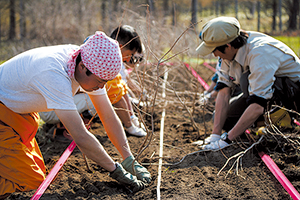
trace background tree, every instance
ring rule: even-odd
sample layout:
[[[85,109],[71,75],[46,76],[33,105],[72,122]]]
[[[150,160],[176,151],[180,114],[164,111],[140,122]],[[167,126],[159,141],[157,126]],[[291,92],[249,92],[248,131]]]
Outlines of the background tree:
[[[167,23],[166,22],[166,18],[168,17],[169,13],[169,0],[163,0],[163,19],[164,17],[163,24]]]
[[[299,6],[300,0],[261,0],[261,11],[260,16],[261,20],[258,20],[258,14],[256,10],[258,0],[162,0],[158,1],[152,0],[132,0],[128,1],[106,0],[24,0],[0,0],[0,34],[1,44],[10,45],[16,45],[13,47],[8,47],[2,52],[0,51],[0,60],[7,53],[13,53],[13,55],[29,48],[40,46],[70,43],[81,44],[86,37],[99,29],[109,34],[113,28],[121,24],[128,24],[139,28],[141,32],[146,31],[144,38],[155,35],[162,31],[169,33],[154,39],[152,41],[165,42],[175,36],[177,30],[181,30],[187,27],[192,23],[196,23],[202,20],[195,29],[195,33],[200,31],[199,27],[209,20],[220,15],[238,17],[243,29],[248,30],[259,30],[270,34],[279,34],[282,30],[287,31],[298,30],[300,25]],[[194,40],[193,44],[198,43],[198,37],[191,32],[188,38]],[[151,15],[150,21],[147,15],[149,10]],[[280,7],[282,1],[282,14]],[[26,37],[26,41],[21,39]],[[16,40],[20,38],[22,42]],[[170,46],[169,42],[166,46]]]
[[[288,0],[286,1],[287,7],[286,5],[286,10],[289,16],[288,25],[288,30],[296,30],[297,28],[297,17],[299,14],[299,0]]]
[[[229,3],[225,0],[221,0],[223,1],[220,1],[220,11],[221,15],[225,15],[226,5]]]
[[[15,9],[15,0],[10,0],[9,3],[9,8],[10,12],[9,17],[10,15],[9,20],[10,24],[9,29],[9,40],[11,40],[15,38],[16,34],[16,24]]]
[[[24,0],[20,0],[19,5],[20,20],[19,24],[20,28],[20,38],[21,40],[26,37],[26,26],[25,11]]]
[[[261,3],[260,1],[257,1],[257,31],[260,31],[260,17]]]
[[[238,0],[236,0],[234,1],[235,5],[235,16],[238,20]]]
[[[197,28],[197,0],[192,0],[191,3],[192,3],[191,6],[191,23],[193,26],[193,27]]]
[[[155,7],[154,0],[146,0],[148,1],[149,9],[150,12],[153,17],[155,14]]]
[[[277,18],[278,2],[277,0],[272,0],[271,4],[273,12],[271,13],[273,13],[272,16],[272,31],[276,31],[276,27],[277,23],[275,22],[277,22],[276,18]]]

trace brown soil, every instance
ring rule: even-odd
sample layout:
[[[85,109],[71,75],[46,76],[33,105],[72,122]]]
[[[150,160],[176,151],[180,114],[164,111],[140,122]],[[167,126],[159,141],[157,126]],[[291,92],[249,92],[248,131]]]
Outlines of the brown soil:
[[[276,137],[278,141],[271,137],[248,151],[239,160],[238,171],[235,166],[234,159],[220,172],[228,158],[246,149],[258,138],[249,139],[249,135],[242,135],[241,140],[245,143],[236,144],[219,151],[202,151],[191,142],[205,138],[212,130],[211,110],[202,110],[197,102],[201,88],[198,83],[182,64],[170,66],[166,96],[166,101],[162,99],[161,88],[155,85],[156,77],[150,78],[147,87],[149,99],[148,105],[142,108],[150,116],[142,115],[149,129],[149,135],[145,143],[150,145],[138,156],[138,161],[144,165],[152,174],[153,180],[151,184],[143,190],[132,194],[132,192],[109,177],[107,171],[88,159],[92,172],[88,172],[82,155],[77,146],[56,177],[40,199],[158,199],[158,190],[157,186],[159,181],[160,187],[160,199],[292,199],[286,191],[269,170],[259,156],[257,152],[262,151],[268,153],[297,190],[300,190],[300,159],[298,151],[288,142],[277,143],[282,140],[281,136]],[[50,170],[69,144],[54,141],[49,133],[44,133],[42,128],[37,136],[47,167]],[[91,132],[95,134],[108,153],[118,162],[122,162],[121,157],[111,143],[100,122],[92,124]],[[159,149],[162,111],[165,102],[167,103],[163,131],[163,162],[160,181],[158,178]],[[138,152],[145,139],[129,136],[128,138],[131,149],[134,154]],[[28,199],[32,197],[35,191],[14,193],[7,199]],[[214,73],[199,65],[196,69],[203,77],[206,82]],[[155,93],[153,88],[160,88],[154,100]],[[155,107],[152,109],[152,104],[155,99]],[[196,96],[196,104],[194,101]]]

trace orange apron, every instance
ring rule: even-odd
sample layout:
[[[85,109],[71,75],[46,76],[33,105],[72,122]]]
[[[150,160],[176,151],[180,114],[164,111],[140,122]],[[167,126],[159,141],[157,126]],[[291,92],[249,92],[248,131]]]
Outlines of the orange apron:
[[[38,145],[34,136],[37,133],[39,117],[38,113],[22,114],[15,113],[0,102],[0,196],[8,193],[12,193],[16,191],[27,191],[38,188],[41,183],[45,178],[45,166],[43,158]]]
[[[107,91],[107,94],[111,102],[111,104],[114,104],[118,102],[122,97],[123,96],[127,93],[127,86],[124,80],[122,80],[121,74],[119,74],[112,80],[107,82],[105,86]]]

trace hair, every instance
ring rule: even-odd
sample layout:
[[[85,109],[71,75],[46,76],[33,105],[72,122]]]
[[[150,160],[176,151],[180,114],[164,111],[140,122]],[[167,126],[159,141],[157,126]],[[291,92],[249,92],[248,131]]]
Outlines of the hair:
[[[76,59],[76,66],[78,66],[78,64],[82,61],[81,54],[82,53],[79,53]],[[86,74],[88,76],[89,76],[93,73],[87,68],[85,69],[87,69]]]
[[[131,50],[135,50],[139,53],[142,53],[142,44],[139,36],[133,27],[132,27],[128,25],[123,25],[118,27],[111,33],[110,37],[116,40],[127,49]]]
[[[249,36],[245,31],[241,30],[240,33],[240,35],[231,42],[229,44],[236,49],[238,49],[245,45],[247,42],[248,36]],[[228,44],[226,44],[215,48],[214,51],[217,50],[218,50],[223,53],[225,53],[225,48],[228,47]]]

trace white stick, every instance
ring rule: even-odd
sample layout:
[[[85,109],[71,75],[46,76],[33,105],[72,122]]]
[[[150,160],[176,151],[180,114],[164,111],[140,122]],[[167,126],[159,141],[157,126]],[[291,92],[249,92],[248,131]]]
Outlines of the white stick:
[[[162,113],[161,121],[160,136],[160,143],[159,160],[158,172],[157,185],[157,200],[160,200],[160,194],[161,176],[162,161],[163,155],[163,142],[164,124],[165,112],[165,108],[167,104],[167,101],[165,101],[165,104]],[[168,74],[168,72],[167,71],[164,75],[164,80],[162,85],[163,87],[162,95],[162,99],[165,99],[166,95],[165,93],[166,85]]]

